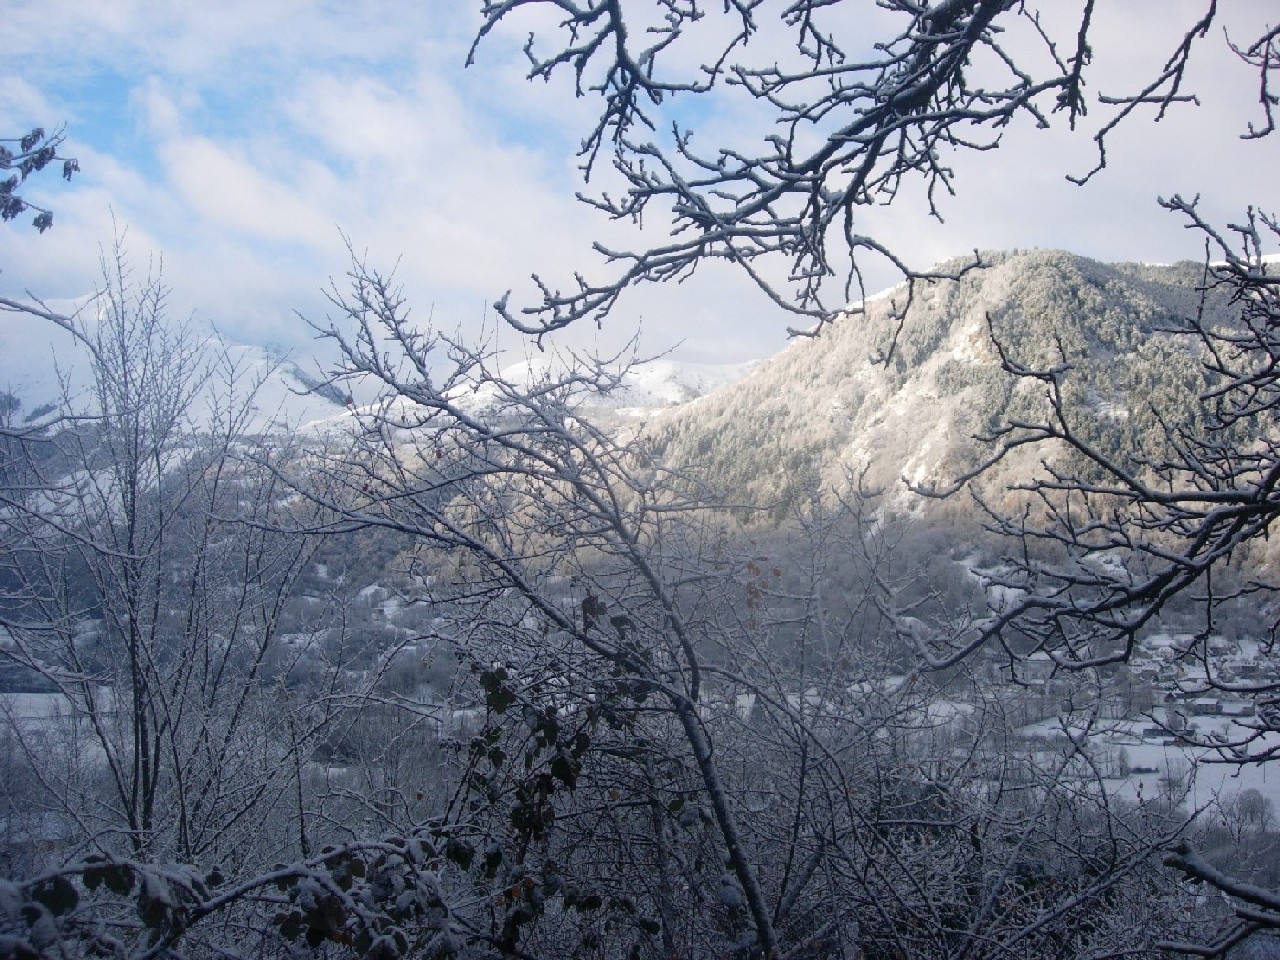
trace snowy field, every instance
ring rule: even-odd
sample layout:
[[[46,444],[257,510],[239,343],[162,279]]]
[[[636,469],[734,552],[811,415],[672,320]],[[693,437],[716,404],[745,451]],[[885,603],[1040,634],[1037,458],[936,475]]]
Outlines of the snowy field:
[[[62,693],[0,693],[0,738],[7,736],[12,731],[27,737],[59,731],[75,730],[75,725],[89,723],[82,709],[78,710]],[[113,696],[109,687],[98,687],[95,692],[97,699],[97,710],[100,716],[109,716],[113,711]]]
[[[1107,778],[1107,788],[1115,797],[1135,802],[1151,801],[1169,792],[1171,776],[1177,781],[1174,787],[1179,796],[1185,790],[1182,805],[1188,812],[1230,801],[1243,790],[1256,789],[1280,811],[1280,765],[1261,763],[1224,763],[1220,752],[1206,748],[1194,748],[1153,732],[1158,723],[1167,721],[1163,707],[1153,711],[1153,719],[1109,720],[1095,727],[1089,736],[1093,756],[1123,751],[1130,774]],[[1193,717],[1187,720],[1188,733],[1200,740],[1212,740],[1220,736],[1224,741],[1240,739],[1249,732],[1231,717]],[[1021,728],[1019,734],[1049,738],[1063,735],[1063,725],[1055,718]],[[1252,745],[1253,752],[1280,747],[1280,735],[1270,734]]]

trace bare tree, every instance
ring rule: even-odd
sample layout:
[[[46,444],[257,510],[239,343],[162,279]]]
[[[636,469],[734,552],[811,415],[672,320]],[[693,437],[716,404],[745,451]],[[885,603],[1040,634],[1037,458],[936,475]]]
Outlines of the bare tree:
[[[1277,755],[1279,681],[1271,664],[1276,640],[1272,562],[1266,539],[1278,514],[1274,487],[1280,468],[1274,430],[1280,280],[1263,252],[1266,237],[1280,237],[1275,219],[1254,211],[1223,234],[1201,219],[1194,203],[1175,196],[1164,204],[1205,235],[1208,244],[1200,310],[1163,332],[1186,342],[1203,373],[1178,401],[1185,414],[1158,405],[1152,410],[1162,430],[1148,448],[1109,453],[1091,434],[1065,353],[1054,364],[1030,366],[997,343],[1007,372],[1043,391],[1043,417],[1012,420],[990,436],[991,456],[960,480],[973,481],[1017,450],[1045,448],[1042,471],[1015,486],[1021,509],[988,507],[989,528],[1014,545],[989,572],[991,582],[1014,600],[966,627],[923,634],[917,647],[932,666],[944,668],[993,643],[1014,659],[1046,653],[1059,671],[1088,671],[1134,660],[1145,637],[1174,618],[1191,628],[1173,651],[1178,675],[1172,686],[1178,695],[1219,694],[1253,702],[1249,716],[1236,718],[1226,731],[1203,732],[1194,725],[1170,725],[1169,734],[1224,764],[1270,763]],[[1212,867],[1190,844],[1182,843],[1168,861],[1194,879],[1207,882],[1233,897],[1238,918],[1204,947],[1182,942],[1177,947],[1197,953],[1219,954],[1254,930],[1280,927],[1280,900],[1274,890],[1254,886],[1225,867]],[[1222,631],[1232,621],[1234,642],[1249,649],[1233,652]]]
[[[774,927],[698,711],[703,669],[690,627],[668,589],[651,544],[662,536],[667,517],[693,508],[677,486],[657,483],[663,471],[573,416],[573,394],[611,386],[617,375],[578,372],[524,389],[490,374],[485,355],[414,329],[388,278],[355,264],[351,293],[335,292],[340,320],[324,330],[338,345],[344,360],[341,376],[369,376],[385,387],[384,400],[361,419],[365,439],[354,458],[344,454],[327,465],[333,492],[315,502],[335,512],[334,527],[365,526],[401,531],[425,546],[465,555],[470,567],[454,576],[459,594],[448,599],[463,618],[458,628],[477,642],[471,657],[488,712],[501,715],[516,707],[532,726],[533,740],[524,747],[524,775],[513,755],[515,808],[503,876],[510,876],[553,820],[553,795],[575,785],[592,726],[602,721],[611,701],[653,697],[684,738],[685,761],[701,784],[727,860],[763,951],[776,952]],[[560,646],[575,665],[585,656],[599,665],[584,670],[583,682],[596,689],[597,705],[571,720],[561,720],[540,692]],[[580,621],[577,609],[543,588],[547,576],[591,579],[608,588],[608,618]],[[514,945],[527,904],[523,894],[508,904],[491,937]],[[469,761],[497,768],[485,791],[507,774],[507,754],[496,741]],[[492,407],[482,415],[466,408],[464,397],[483,390]],[[446,350],[454,369],[434,371],[435,354]],[[596,558],[590,573],[581,566],[587,552]],[[468,792],[484,781],[467,779]]]
[[[354,412],[355,444],[336,444],[323,462],[327,486],[318,490],[286,464],[276,468],[328,518],[314,531],[384,530],[411,537],[419,600],[432,609],[431,634],[452,645],[463,667],[452,700],[438,709],[441,770],[457,792],[443,809],[418,813],[448,832],[450,861],[465,875],[471,906],[454,910],[453,922],[472,948],[551,956],[594,950],[650,956],[737,950],[748,956],[845,954],[1002,956],[1010,949],[1102,950],[1145,908],[1180,903],[1178,890],[1151,872],[1151,858],[1186,825],[1112,804],[1087,739],[1069,731],[1011,752],[1000,699],[983,695],[980,678],[927,679],[896,658],[896,623],[881,613],[905,586],[892,572],[893,536],[862,498],[813,506],[796,518],[801,544],[785,555],[749,545],[700,478],[656,463],[641,440],[621,442],[590,424],[577,405],[584,394],[612,388],[617,370],[582,361],[533,384],[502,379],[486,352],[414,327],[391,280],[357,262],[324,331],[344,356],[337,378],[370,377],[384,389],[378,402]],[[826,568],[837,562],[859,568],[850,589],[830,592]],[[405,697],[398,707],[423,712],[430,706]]]
[[[861,266],[868,256],[884,257],[908,278],[926,277],[860,226],[860,210],[892,202],[907,183],[920,184],[936,217],[935,197],[958,189],[947,152],[998,149],[1003,129],[1015,122],[1075,124],[1091,108],[1108,112],[1095,134],[1099,161],[1080,181],[1103,169],[1110,133],[1139,109],[1161,114],[1194,96],[1184,88],[1184,73],[1198,43],[1209,35],[1218,12],[1216,0],[1204,3],[1154,76],[1139,91],[1104,91],[1093,105],[1084,92],[1095,67],[1091,43],[1096,1],[1087,0],[1065,19],[1043,18],[1033,5],[999,0],[923,3],[912,0],[799,0],[774,7],[734,0],[717,9],[698,0],[661,0],[651,3],[610,0],[485,0],[478,44],[500,24],[549,7],[561,18],[557,27],[529,36],[530,79],[571,73],[579,95],[599,98],[599,118],[582,139],[582,173],[587,181],[605,153],[623,186],[580,196],[611,220],[670,219],[669,241],[628,250],[597,243],[596,252],[617,269],[612,277],[596,281],[577,274],[567,289],[539,277],[540,302],[517,309],[499,302],[501,315],[521,331],[539,335],[582,319],[601,320],[630,286],[687,277],[705,260],[726,260],[741,269],[775,304],[819,327],[863,295]],[[696,100],[747,105],[760,122],[738,142],[702,142]],[[1276,30],[1233,48],[1260,76],[1259,102],[1266,123],[1249,129],[1247,136],[1263,136],[1273,129]]]
[[[1,862],[0,952],[34,955],[99,948],[134,957],[233,948],[252,943],[269,952],[292,940],[362,938],[366,947],[440,899],[422,856],[382,844],[329,845],[339,837],[328,818],[345,812],[344,796],[316,770],[312,754],[353,721],[350,716],[384,674],[376,657],[343,622],[344,605],[311,604],[312,622],[300,624],[291,612],[300,577],[312,562],[317,540],[296,532],[299,505],[274,471],[246,455],[251,446],[266,459],[300,457],[284,433],[265,445],[250,429],[255,384],[231,358],[168,321],[160,278],[135,278],[118,247],[105,263],[105,290],[76,316],[58,316],[57,326],[74,331],[89,373],[85,394],[64,398],[68,415],[7,433],[0,515],[0,660],[37,694],[0,698],[6,778],[0,786]],[[366,889],[396,875],[424,898],[383,908],[387,892]],[[48,311],[35,303],[26,314],[39,323]],[[427,941],[443,928],[428,924]]]
[[[220,702],[230,692],[221,682],[251,678],[271,636],[271,615],[306,548],[228,534],[212,516],[232,488],[242,495],[249,492],[228,457],[242,423],[234,412],[214,447],[202,448],[190,418],[192,400],[211,374],[196,342],[171,330],[164,321],[163,287],[152,281],[135,288],[123,260],[115,260],[107,276],[111,287],[83,341],[92,345],[91,421],[64,431],[26,464],[35,486],[6,499],[12,575],[21,586],[5,619],[12,641],[9,656],[56,685],[82,728],[73,735],[81,750],[96,742],[110,786],[106,797],[90,799],[97,788],[81,769],[39,769],[62,816],[72,818],[90,839],[105,830],[122,830],[134,855],[155,856],[166,850],[189,858],[210,847],[219,850],[236,815],[217,800],[219,791],[237,788],[221,761],[241,749],[235,727],[250,720],[248,703]],[[240,585],[232,575],[236,564],[257,569]],[[217,825],[204,819],[215,807],[233,820]],[[204,720],[197,722],[193,704],[203,700]],[[270,504],[270,489],[256,491],[262,505]],[[245,622],[257,610],[267,622]]]
[[[778,305],[822,325],[862,292],[860,265],[868,253],[886,257],[910,280],[920,276],[858,225],[859,208],[892,201],[913,180],[932,197],[957,186],[942,151],[998,148],[1000,130],[1017,119],[1074,126],[1090,106],[1106,113],[1096,128],[1097,164],[1080,182],[1105,167],[1110,134],[1141,109],[1159,115],[1194,96],[1185,87],[1185,69],[1219,17],[1212,0],[1187,21],[1164,64],[1141,89],[1085,100],[1097,3],[1090,0],[1055,26],[1029,5],[1004,2],[883,2],[854,14],[876,42],[850,27],[853,2],[804,1],[782,5],[772,22],[761,4],[734,1],[714,11],[692,2],[491,0],[479,39],[525,12],[554,6],[560,25],[529,37],[530,77],[572,74],[579,94],[600,98],[599,118],[582,142],[584,179],[606,153],[623,189],[582,197],[612,220],[669,215],[671,240],[633,249],[595,248],[617,272],[600,282],[577,275],[567,290],[539,277],[540,302],[516,310],[501,300],[499,311],[515,328],[537,336],[584,318],[600,321],[634,283],[684,278],[706,259],[724,259],[738,266]],[[1165,612],[1197,605],[1204,625],[1177,655],[1194,669],[1199,687],[1252,697],[1258,713],[1225,740],[1204,741],[1186,728],[1179,733],[1228,762],[1264,762],[1275,756],[1280,721],[1275,676],[1234,674],[1213,648],[1215,626],[1235,610],[1269,610],[1265,539],[1276,515],[1275,395],[1277,280],[1262,251],[1279,233],[1273,216],[1251,210],[1247,221],[1221,232],[1201,218],[1195,203],[1175,196],[1164,204],[1207,236],[1206,309],[1175,330],[1201,350],[1206,380],[1194,421],[1178,422],[1170,409],[1153,411],[1166,428],[1159,448],[1116,457],[1091,440],[1071,391],[1068,358],[1047,366],[1003,351],[1006,370],[1045,392],[1045,418],[1018,420],[989,437],[993,456],[963,480],[974,479],[1017,449],[1043,446],[1070,453],[1018,490],[1025,508],[1017,515],[991,510],[991,528],[1018,544],[992,578],[1010,602],[982,618],[912,635],[929,665],[946,670],[993,643],[1015,659],[1037,651],[1062,669],[1086,672],[1130,659],[1140,636]],[[1171,862],[1234,896],[1240,920],[1202,952],[1221,952],[1254,929],[1280,926],[1277,895],[1215,869],[1185,846]],[[770,128],[741,142],[700,144],[691,100],[738,97],[759,107]],[[1278,28],[1266,25],[1245,42],[1227,38],[1233,52],[1257,73],[1260,121],[1240,133],[1250,139],[1274,133]],[[1257,638],[1263,659],[1270,657],[1276,629],[1267,625]]]

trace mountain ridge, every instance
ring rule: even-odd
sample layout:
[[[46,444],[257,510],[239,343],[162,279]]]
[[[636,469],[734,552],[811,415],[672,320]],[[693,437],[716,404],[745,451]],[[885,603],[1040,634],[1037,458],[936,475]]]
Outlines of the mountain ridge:
[[[1012,417],[1033,417],[1042,407],[1035,382],[1016,382],[1002,367],[995,340],[1019,362],[1037,368],[1063,362],[1072,365],[1069,383],[1087,434],[1109,448],[1134,456],[1158,444],[1156,410],[1192,417],[1186,386],[1204,376],[1193,339],[1173,333],[1200,309],[1202,265],[1188,262],[1174,265],[1106,264],[1062,251],[1033,250],[983,254],[985,265],[957,281],[918,282],[909,303],[905,286],[866,302],[859,313],[844,315],[814,339],[797,342],[760,364],[748,377],[705,398],[695,410],[678,408],[651,424],[647,436],[655,452],[671,465],[697,468],[733,502],[780,505],[791,502],[803,490],[821,485],[849,486],[855,479],[886,491],[898,509],[917,510],[922,504],[907,486],[943,486],[980,460],[988,448],[978,439]],[[991,484],[1032,469],[1042,450],[1003,463]]]
[[[886,490],[899,509],[921,508],[906,484],[942,487],[980,459],[987,448],[977,439],[1012,416],[1031,416],[1038,407],[1033,384],[1017,384],[1002,370],[993,335],[1017,361],[1033,366],[1063,361],[1073,365],[1072,384],[1089,431],[1117,450],[1141,451],[1157,430],[1152,404],[1187,415],[1187,384],[1202,375],[1191,339],[1169,334],[1199,310],[1202,264],[1106,264],[1062,251],[1031,250],[985,253],[984,266],[953,282],[926,282],[883,290],[812,338],[797,339],[771,358],[742,364],[693,364],[662,358],[626,368],[614,389],[581,399],[579,412],[630,438],[640,436],[667,464],[700,472],[731,501],[782,507],[806,489],[862,483]],[[329,388],[292,358],[274,356],[265,348],[210,339],[204,343],[221,357],[217,369],[243,385],[256,385],[250,431],[261,432],[285,425],[328,436],[352,422],[357,402]],[[85,393],[87,363],[68,363],[73,338],[50,324],[47,338],[28,335],[28,324],[0,324],[0,391],[22,400],[17,420]],[[555,374],[557,359],[534,356],[503,366],[503,378],[530,386]],[[455,400],[478,414],[494,401],[482,384],[470,394],[460,387]],[[1035,467],[1036,454],[1011,458],[994,480],[1004,480]],[[213,401],[201,400],[206,415]]]

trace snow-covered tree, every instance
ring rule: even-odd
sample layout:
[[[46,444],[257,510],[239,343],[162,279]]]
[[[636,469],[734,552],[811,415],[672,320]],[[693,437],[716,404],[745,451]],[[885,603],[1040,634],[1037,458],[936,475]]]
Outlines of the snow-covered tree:
[[[1043,16],[1033,5],[1002,0],[883,1],[801,0],[776,7],[734,0],[716,8],[691,2],[488,0],[481,38],[502,24],[553,5],[558,25],[538,21],[526,48],[533,77],[573,74],[579,94],[598,98],[601,110],[582,143],[584,176],[607,156],[616,179],[583,199],[616,221],[669,216],[671,235],[655,245],[618,249],[598,243],[597,252],[616,272],[602,281],[578,275],[564,288],[540,278],[538,301],[525,307],[498,306],[512,326],[537,336],[583,319],[601,320],[634,284],[684,278],[709,258],[734,263],[776,304],[820,327],[861,296],[861,269],[868,255],[886,257],[913,283],[922,277],[859,225],[865,206],[891,202],[913,182],[929,196],[963,188],[944,159],[948,151],[998,149],[1002,130],[1017,120],[1074,126],[1089,108],[1108,113],[1096,131],[1097,164],[1081,181],[1104,167],[1113,132],[1139,110],[1163,113],[1194,96],[1185,86],[1187,64],[1216,31],[1218,3],[1193,4],[1160,15],[1188,17],[1164,65],[1138,89],[1086,99],[1086,83],[1097,68],[1090,38],[1101,3],[1087,0],[1065,16]],[[1182,318],[1173,328],[1201,352],[1207,386],[1145,399],[1134,420],[1143,449],[1106,449],[1088,436],[1071,395],[1072,358],[1063,346],[1055,360],[1023,356],[1012,342],[1000,342],[1007,370],[1048,397],[1044,413],[1018,411],[987,438],[995,451],[974,476],[1019,449],[1043,443],[1071,450],[1071,461],[1033,478],[992,507],[992,527],[1017,543],[991,585],[1014,599],[971,623],[961,620],[914,636],[927,663],[952,668],[983,647],[1000,646],[1012,657],[1046,652],[1061,669],[1090,670],[1132,658],[1140,634],[1174,606],[1198,606],[1202,625],[1177,656],[1199,687],[1253,697],[1258,712],[1224,741],[1197,743],[1228,762],[1266,762],[1276,754],[1280,725],[1274,669],[1242,676],[1213,648],[1216,622],[1263,614],[1251,637],[1268,663],[1276,636],[1267,537],[1275,516],[1277,274],[1265,251],[1280,238],[1274,214],[1260,209],[1224,231],[1203,220],[1195,202],[1175,196],[1164,205],[1206,236],[1205,295],[1229,300],[1235,312],[1225,324],[1216,310]],[[1258,928],[1280,926],[1280,894],[1214,868],[1189,847],[1180,847],[1170,862],[1233,896],[1239,918],[1206,949],[1220,952]],[[1274,135],[1280,28],[1268,23],[1247,38],[1226,37],[1232,52],[1255,73],[1258,119],[1239,135],[1256,140]],[[698,101],[745,100],[761,122],[734,143],[700,137]],[[952,276],[981,264],[956,264]]]
[[[0,793],[0,952],[6,956],[77,955],[94,951],[139,957],[240,949],[269,953],[294,940],[351,938],[366,945],[406,936],[419,946],[446,932],[447,909],[408,934],[404,925],[443,902],[425,851],[402,842],[353,843],[330,819],[348,815],[353,805],[312,764],[312,754],[351,725],[351,706],[376,693],[383,671],[344,627],[345,606],[315,604],[311,623],[287,636],[286,613],[318,541],[298,532],[300,507],[271,464],[295,456],[287,434],[274,434],[267,445],[250,429],[255,382],[228,354],[168,319],[160,278],[135,278],[118,246],[105,261],[104,290],[74,315],[53,315],[40,303],[9,305],[26,323],[52,323],[74,334],[85,391],[74,395],[68,355],[65,409],[8,431],[0,480],[0,656],[7,682],[0,703],[4,774]]]
[[[323,461],[324,488],[308,487],[306,473],[279,468],[324,517],[311,531],[386,530],[411,538],[418,600],[433,609],[430,634],[451,646],[463,668],[442,722],[441,771],[458,789],[446,810],[423,814],[445,832],[471,906],[454,909],[453,923],[471,949],[541,956],[581,954],[659,956],[740,951],[747,956],[865,952],[869,956],[1003,956],[1010,948],[1083,952],[1112,947],[1143,909],[1170,909],[1181,894],[1151,859],[1185,824],[1111,804],[1085,739],[1067,730],[1051,749],[1010,750],[1004,706],[962,675],[940,683],[903,664],[890,609],[911,578],[894,570],[894,535],[861,497],[798,508],[794,545],[756,544],[698,476],[656,463],[642,439],[618,440],[585,420],[577,401],[616,383],[617,370],[578,358],[533,384],[504,380],[486,352],[413,325],[392,280],[357,262],[323,330],[344,357],[335,378],[370,378],[384,389],[378,401],[354,411],[355,444],[335,444]],[[847,589],[828,593],[835,564],[853,568]]]
[[[581,198],[613,221],[669,221],[669,233],[651,246],[620,248],[598,243],[595,252],[616,271],[607,278],[538,279],[539,300],[527,306],[499,303],[500,312],[517,328],[537,335],[583,319],[598,321],[637,283],[684,279],[703,262],[722,259],[738,267],[777,306],[818,327],[863,298],[862,269],[869,259],[885,258],[908,278],[925,278],[863,224],[866,209],[922,194],[935,216],[941,196],[966,189],[947,159],[954,152],[998,150],[1004,130],[1016,123],[1076,126],[1089,110],[1104,115],[1094,126],[1098,160],[1092,171],[1062,171],[1084,182],[1105,166],[1112,134],[1136,112],[1162,114],[1195,97],[1186,87],[1186,69],[1201,44],[1213,42],[1220,13],[1217,2],[1184,5],[1151,15],[1178,19],[1178,39],[1165,60],[1136,90],[1086,92],[1098,73],[1093,40],[1103,2],[1038,5],[1004,0],[800,0],[772,5],[746,0],[484,0],[480,42],[500,26],[530,25],[530,79],[570,74],[579,94],[599,104],[580,151],[584,180],[607,162],[612,168]],[[1226,39],[1241,60],[1258,73],[1259,122],[1241,133],[1258,139],[1274,131],[1277,29],[1258,25],[1256,37]],[[730,132],[707,121],[727,109],[747,118]]]

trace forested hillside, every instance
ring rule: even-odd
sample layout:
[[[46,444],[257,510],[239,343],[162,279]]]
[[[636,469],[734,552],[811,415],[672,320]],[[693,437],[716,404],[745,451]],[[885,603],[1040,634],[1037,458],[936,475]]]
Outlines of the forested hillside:
[[[1186,322],[1201,312],[1201,265],[1103,264],[1056,250],[983,254],[985,266],[954,282],[926,282],[890,290],[832,324],[818,339],[799,339],[744,381],[670,414],[649,429],[655,451],[668,462],[700,472],[731,501],[772,508],[775,521],[812,488],[847,485],[850,474],[885,492],[897,510],[914,511],[924,506],[906,486],[944,487],[989,454],[982,440],[1006,423],[1044,415],[1044,388],[1018,380],[1002,367],[1001,351],[1017,363],[1040,370],[1068,364],[1068,402],[1081,431],[1108,453],[1131,461],[1160,454],[1167,442],[1161,420],[1195,422],[1200,412],[1194,400],[1208,383],[1198,340],[1186,334]],[[983,487],[995,491],[1026,477],[1046,451],[1036,450],[985,476]],[[1225,301],[1210,299],[1207,309],[1225,316]]]

